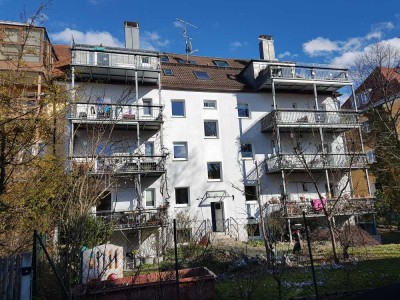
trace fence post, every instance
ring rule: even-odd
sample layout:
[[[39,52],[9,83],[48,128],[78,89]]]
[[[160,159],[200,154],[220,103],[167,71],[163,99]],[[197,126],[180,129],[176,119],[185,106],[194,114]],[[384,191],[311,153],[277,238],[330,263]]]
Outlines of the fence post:
[[[38,231],[34,230],[33,237],[33,241],[32,260],[32,294],[33,296],[37,296],[37,232]]]
[[[174,237],[174,241],[175,259],[175,266],[176,284],[176,289],[177,297],[176,299],[180,300],[179,283],[179,271],[178,258],[177,239],[176,220],[175,218],[173,221]]]
[[[313,277],[313,281],[315,290],[316,299],[319,300],[318,290],[317,285],[316,276],[313,261],[311,246],[308,231],[306,219],[305,213],[303,210],[303,217],[306,234],[310,259],[311,264],[311,268]]]

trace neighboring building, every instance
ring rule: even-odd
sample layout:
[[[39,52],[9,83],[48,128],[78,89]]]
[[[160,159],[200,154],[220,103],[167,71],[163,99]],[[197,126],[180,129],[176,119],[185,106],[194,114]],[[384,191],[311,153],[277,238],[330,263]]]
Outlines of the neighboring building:
[[[373,130],[374,126],[368,118],[368,112],[376,108],[383,108],[389,111],[393,114],[393,119],[398,121],[398,113],[400,109],[400,69],[396,68],[382,67],[377,67],[364,81],[347,100],[341,107],[346,109],[351,108],[357,109],[360,113],[361,128],[364,136],[363,145],[365,151],[367,155],[368,163],[372,164],[377,162],[375,150],[377,140],[374,137]],[[358,195],[374,194],[376,190],[376,177],[372,173],[369,179],[370,181],[370,192],[368,188],[368,178],[362,173],[357,170],[352,173],[352,179],[354,183],[354,193]],[[354,103],[354,97],[356,100]]]
[[[354,110],[340,110],[336,91],[346,86],[352,87],[346,70],[328,66],[281,62],[276,59],[271,36],[260,36],[260,59],[246,60],[195,56],[141,50],[139,43],[139,25],[135,22],[125,22],[126,48],[76,44],[72,45],[71,78],[72,97],[69,118],[69,155],[72,161],[71,167],[86,169],[95,176],[108,180],[109,188],[95,212],[100,216],[117,221],[111,243],[124,246],[124,253],[138,248],[142,256],[155,256],[165,240],[167,232],[166,222],[182,213],[195,219],[187,237],[199,238],[211,232],[220,232],[243,239],[260,237],[257,195],[270,212],[277,211],[290,222],[301,219],[301,210],[306,210],[309,217],[322,218],[321,212],[316,204],[326,198],[343,197],[343,206],[339,213],[344,221],[354,216],[372,214],[371,206],[352,206],[352,188],[347,179],[350,170],[360,169],[368,172],[365,153],[351,153],[347,150],[344,135],[350,129],[360,130],[358,115]]]

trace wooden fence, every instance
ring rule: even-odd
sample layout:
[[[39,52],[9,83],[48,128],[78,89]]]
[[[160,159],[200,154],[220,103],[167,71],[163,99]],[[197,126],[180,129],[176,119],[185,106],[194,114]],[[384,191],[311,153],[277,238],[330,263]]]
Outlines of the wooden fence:
[[[0,256],[0,299],[9,300],[15,300],[24,299],[30,300],[31,298],[32,257],[31,253],[26,253],[2,258]]]

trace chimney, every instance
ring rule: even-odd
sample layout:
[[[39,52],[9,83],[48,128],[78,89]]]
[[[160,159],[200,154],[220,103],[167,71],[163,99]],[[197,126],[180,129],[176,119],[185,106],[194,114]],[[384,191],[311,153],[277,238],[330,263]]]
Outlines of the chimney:
[[[124,22],[125,34],[125,48],[134,49],[140,49],[139,42],[139,23],[137,22],[126,21]]]
[[[275,55],[274,42],[272,36],[268,35],[260,35],[258,39],[260,40],[259,47],[260,55],[260,59],[267,60],[277,60],[275,59]]]

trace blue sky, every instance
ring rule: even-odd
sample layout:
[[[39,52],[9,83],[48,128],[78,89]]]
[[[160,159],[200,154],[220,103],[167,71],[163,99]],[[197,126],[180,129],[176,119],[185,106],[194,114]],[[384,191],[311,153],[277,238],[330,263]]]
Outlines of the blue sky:
[[[252,0],[242,1],[232,0],[170,1],[98,0],[52,0],[43,11],[42,25],[46,27],[53,43],[70,44],[72,34],[76,42],[117,46],[124,46],[123,24],[125,20],[140,22],[141,47],[176,53],[184,53],[185,47],[181,34],[182,30],[176,22],[177,17],[196,25],[197,29],[188,27],[188,34],[192,37],[193,49],[198,49],[197,55],[236,58],[259,58],[257,37],[261,34],[274,35],[276,55],[279,59],[350,66],[355,56],[371,44],[380,41],[387,41],[400,48],[400,21],[400,0],[318,0],[290,0],[282,1]],[[42,1],[0,0],[0,20],[21,21],[21,14],[25,9],[27,17],[34,12]]]

